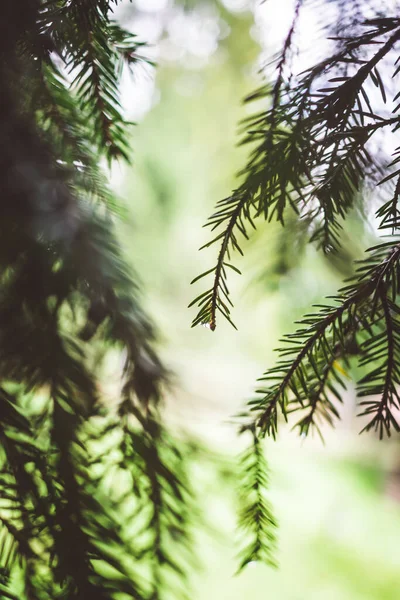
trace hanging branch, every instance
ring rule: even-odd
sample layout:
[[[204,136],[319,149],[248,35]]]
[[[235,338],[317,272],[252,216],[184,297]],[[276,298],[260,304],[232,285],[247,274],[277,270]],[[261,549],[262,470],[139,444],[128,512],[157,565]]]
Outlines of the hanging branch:
[[[240,522],[250,539],[242,566],[253,560],[270,561],[270,549],[274,534],[274,519],[262,515],[265,508],[259,493],[259,484],[266,485],[266,479],[260,478],[261,439],[266,435],[276,438],[280,419],[288,420],[292,412],[301,415],[295,426],[303,436],[315,431],[322,437],[322,425],[338,419],[344,381],[354,359],[364,371],[357,387],[363,418],[368,420],[363,430],[375,430],[380,437],[399,431],[400,341],[399,274],[400,245],[398,240],[400,173],[398,168],[399,152],[397,148],[390,165],[380,149],[385,132],[396,133],[400,126],[400,94],[390,80],[400,73],[398,53],[400,37],[400,20],[397,16],[381,17],[376,7],[376,18],[363,19],[362,3],[356,3],[354,12],[349,11],[348,3],[336,0],[341,29],[330,23],[325,28],[326,37],[331,38],[333,49],[321,61],[300,74],[288,68],[288,56],[302,3],[297,3],[291,28],[283,47],[274,85],[257,90],[249,100],[270,100],[270,108],[244,120],[244,143],[252,144],[250,158],[240,175],[244,180],[229,198],[219,202],[208,223],[218,233],[205,247],[220,243],[216,266],[194,279],[193,283],[206,276],[213,277],[212,285],[190,304],[199,306],[192,325],[205,324],[215,330],[217,310],[232,324],[231,313],[232,302],[227,285],[227,266],[237,270],[231,263],[233,252],[242,253],[241,242],[260,221],[275,219],[284,225],[288,214],[307,229],[308,238],[327,254],[337,251],[342,241],[342,226],[357,199],[368,190],[381,186],[381,196],[387,195],[376,214],[382,231],[391,230],[392,237],[377,244],[358,266],[355,277],[323,306],[299,320],[299,330],[283,338],[277,365],[264,373],[255,397],[249,403],[241,431],[252,431],[255,445],[246,453],[244,468],[250,472],[242,501],[244,511]],[[390,116],[386,104],[396,106]]]
[[[236,268],[226,261],[234,251],[242,252],[238,234],[248,239],[248,226],[255,228],[257,219],[261,216],[269,220],[275,218],[283,224],[288,206],[307,221],[311,239],[329,253],[340,244],[341,222],[352,208],[356,194],[362,190],[366,182],[375,184],[382,180],[382,166],[368,150],[372,136],[390,125],[394,128],[399,124],[399,118],[383,119],[372,108],[366,83],[369,78],[379,87],[382,98],[386,101],[385,85],[376,66],[392,52],[400,37],[400,20],[391,18],[370,20],[363,25],[372,28],[360,34],[343,36],[338,42],[344,47],[331,57],[322,61],[301,75],[300,79],[291,73],[287,80],[283,75],[300,7],[298,3],[292,26],[285,42],[275,85],[270,93],[265,89],[255,93],[250,99],[271,96],[272,107],[264,114],[258,114],[245,122],[248,130],[244,143],[256,143],[249,162],[242,173],[245,177],[243,184],[228,198],[219,202],[217,212],[212,215],[208,223],[213,229],[223,228],[222,232],[202,247],[207,247],[222,239],[216,266],[193,280],[192,284],[207,275],[213,274],[213,286],[195,298],[190,305],[198,304],[199,311],[192,324],[206,323],[215,330],[217,310],[232,324],[226,266]],[[363,57],[376,43],[381,47],[367,60]],[[346,65],[347,76],[341,74],[341,66]]]
[[[195,278],[192,283],[213,272],[213,284],[211,289],[197,297],[189,306],[197,303],[201,307],[199,312],[193,321],[192,326],[202,323],[208,324],[211,330],[215,331],[217,310],[235,327],[230,318],[230,308],[232,304],[226,282],[227,278],[226,267],[239,271],[236,267],[228,262],[230,258],[230,253],[237,250],[242,254],[237,233],[248,239],[247,223],[254,227],[253,218],[261,212],[261,206],[267,193],[278,194],[282,188],[274,175],[269,182],[268,177],[261,179],[257,173],[259,159],[258,152],[273,153],[277,157],[282,154],[282,140],[281,121],[282,117],[280,103],[282,91],[285,82],[283,74],[286,66],[302,1],[298,0],[293,20],[284,44],[282,53],[277,62],[277,78],[272,90],[266,92],[262,90],[261,95],[270,97],[272,106],[267,115],[266,124],[268,131],[266,138],[254,153],[244,172],[248,173],[244,182],[230,197],[220,201],[217,205],[218,210],[210,218],[207,225],[214,229],[224,227],[223,231],[200,249],[210,246],[221,239],[221,243],[216,266],[199,277]],[[257,138],[257,134],[252,134],[252,141]]]
[[[266,498],[266,492],[268,488],[268,470],[261,442],[253,429],[252,436],[252,445],[242,454],[240,467],[242,475],[242,480],[240,489],[239,530],[243,533],[246,544],[241,553],[240,571],[250,563],[260,561],[272,566],[277,566],[275,558],[276,544],[275,531],[277,524],[269,503]]]

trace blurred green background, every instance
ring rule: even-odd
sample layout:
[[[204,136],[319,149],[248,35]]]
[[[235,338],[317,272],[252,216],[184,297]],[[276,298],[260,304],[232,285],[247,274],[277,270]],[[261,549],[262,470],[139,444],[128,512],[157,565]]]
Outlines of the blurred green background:
[[[125,105],[139,125],[133,131],[134,164],[131,168],[113,173],[113,183],[125,201],[128,214],[119,227],[125,250],[141,280],[148,310],[158,325],[163,356],[176,374],[175,388],[167,402],[167,417],[177,429],[184,429],[210,449],[208,458],[200,459],[194,476],[209,530],[199,532],[197,545],[202,569],[193,579],[193,600],[266,600],[398,600],[400,596],[400,477],[397,473],[400,456],[400,445],[357,436],[362,424],[355,417],[356,409],[351,380],[341,412],[343,418],[335,431],[326,431],[326,446],[317,439],[300,440],[286,425],[276,443],[267,443],[267,455],[271,469],[271,499],[280,524],[278,560],[281,566],[276,572],[261,565],[251,565],[240,575],[234,576],[237,565],[235,539],[235,458],[242,447],[233,418],[251,395],[257,377],[275,360],[273,350],[282,334],[291,330],[294,322],[312,303],[333,292],[351,271],[351,257],[358,257],[374,236],[355,212],[346,230],[348,253],[329,262],[295,235],[272,224],[263,227],[246,246],[246,256],[236,262],[244,274],[241,278],[232,272],[231,289],[235,303],[234,318],[238,331],[221,321],[214,334],[202,327],[190,329],[192,314],[186,307],[200,288],[189,284],[195,276],[214,265],[216,247],[198,253],[198,248],[209,239],[210,232],[202,227],[218,199],[227,196],[235,185],[235,174],[245,162],[247,148],[237,148],[237,123],[249,110],[240,100],[260,84],[258,70],[263,52],[276,50],[277,28],[284,27],[285,19],[277,16],[285,5],[290,19],[290,3],[271,1],[251,12],[244,1],[176,3],[165,0],[143,0],[126,7],[120,15],[140,37],[151,42],[150,55],[156,60],[158,69],[138,72],[133,83],[126,82],[123,92]]]

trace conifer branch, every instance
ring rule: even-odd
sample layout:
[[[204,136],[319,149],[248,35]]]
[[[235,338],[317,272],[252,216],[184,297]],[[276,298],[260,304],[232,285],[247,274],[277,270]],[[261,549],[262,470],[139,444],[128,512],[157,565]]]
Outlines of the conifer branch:
[[[223,269],[224,257],[229,251],[242,251],[234,229],[247,238],[247,225],[255,226],[257,218],[271,219],[275,217],[283,224],[288,206],[307,221],[311,238],[328,253],[339,246],[341,223],[353,205],[356,194],[362,190],[366,182],[377,184],[382,178],[382,167],[369,150],[372,136],[386,127],[396,127],[399,122],[398,118],[384,119],[374,112],[365,85],[369,78],[379,87],[383,100],[386,101],[385,85],[377,69],[378,64],[392,52],[400,37],[399,20],[391,18],[364,22],[373,29],[355,35],[350,33],[337,41],[344,46],[337,53],[298,76],[291,74],[286,80],[284,71],[296,21],[301,7],[299,2],[291,29],[284,45],[275,83],[271,92],[264,89],[253,94],[249,99],[258,99],[270,95],[272,106],[265,112],[245,121],[248,132],[245,143],[257,143],[243,172],[246,180],[231,197],[219,203],[222,208],[211,216],[209,223],[213,228],[224,227],[224,231],[205,246],[222,239],[216,267],[212,271],[215,277],[212,288],[199,295],[190,306],[197,303],[200,309],[192,324],[207,323],[214,330],[217,309],[232,323],[230,313],[231,300],[227,291],[226,273]],[[381,47],[367,60],[363,57],[376,42]],[[346,76],[340,71],[344,64],[347,70]],[[389,214],[386,219],[388,223],[393,222]],[[323,83],[325,87],[317,89]]]
[[[0,519],[8,525],[7,542],[0,546],[0,566],[6,565],[0,595],[14,597],[12,579],[21,564],[25,587],[20,599],[52,600],[63,597],[79,600],[113,600],[118,596],[149,600],[152,592],[145,572],[170,569],[177,573],[188,569],[188,558],[181,562],[174,556],[172,530],[181,541],[189,539],[190,519],[185,513],[186,496],[180,491],[183,456],[163,455],[167,436],[149,436],[148,417],[156,413],[161,422],[159,403],[169,376],[155,349],[155,329],[142,308],[137,287],[122,254],[113,225],[114,203],[98,164],[100,156],[125,156],[127,139],[118,91],[121,63],[132,65],[143,59],[137,52],[141,45],[110,19],[109,9],[117,3],[104,0],[80,0],[74,3],[55,0],[20,0],[14,5],[0,8],[0,79],[2,86],[0,140],[0,187],[3,199],[0,217],[0,286],[0,371],[1,381],[0,490],[9,489],[7,515],[0,510]],[[128,533],[143,523],[143,513],[124,520],[126,504],[137,507],[136,480],[120,499],[104,492],[115,471],[115,462],[91,450],[100,442],[104,449],[109,432],[124,439],[121,423],[114,418],[117,410],[132,422],[146,442],[134,449],[122,443],[120,465],[124,476],[140,473],[141,501],[150,509],[154,499],[143,466],[148,455],[161,457],[157,475],[164,498],[162,512],[163,552],[154,557],[148,549],[141,557]],[[115,347],[127,361],[121,376],[122,394],[112,407],[104,404],[98,378],[101,366],[92,364],[94,344],[100,344],[106,353]],[[162,599],[165,589],[178,596],[187,583],[182,575],[179,580],[157,579],[157,593]],[[77,78],[72,88],[67,81],[67,66]],[[186,557],[190,555],[189,543],[185,548]]]
[[[293,410],[303,409],[318,399],[326,384],[329,390],[328,376],[332,374],[332,368],[339,355],[345,358],[357,353],[362,359],[365,352],[366,363],[370,364],[372,356],[367,352],[368,344],[360,345],[353,343],[363,330],[366,322],[374,323],[380,315],[376,316],[378,296],[383,285],[391,293],[396,289],[400,255],[400,244],[393,244],[388,251],[386,243],[372,250],[371,257],[360,265],[356,281],[342,290],[335,299],[339,306],[323,306],[319,313],[307,315],[300,322],[304,327],[284,339],[285,345],[280,352],[282,359],[277,366],[266,372],[261,381],[274,382],[268,388],[257,390],[262,397],[249,403],[250,410],[259,413],[254,421],[261,432],[276,437],[278,420],[278,408],[286,418]],[[376,417],[379,421],[387,403],[387,381],[380,400],[372,403],[374,409],[369,413],[377,413]],[[368,394],[379,393],[379,388],[372,387],[373,378],[369,374],[360,383],[360,394],[364,394],[367,381]],[[390,318],[385,299],[384,310],[385,319]],[[340,399],[338,392],[331,385],[331,390]],[[336,373],[335,378],[343,385],[341,378]],[[382,261],[382,253],[386,250],[387,254]],[[315,418],[315,410],[308,414]],[[306,422],[308,428],[314,421]],[[389,338],[388,348],[392,345]],[[389,368],[389,380],[392,373]],[[320,393],[315,394],[316,388]],[[375,262],[380,258],[382,262]]]
[[[252,445],[242,454],[241,461],[242,482],[240,490],[241,494],[239,514],[239,530],[243,532],[245,543],[242,553],[239,571],[250,563],[260,561],[272,566],[276,566],[275,554],[276,546],[276,537],[275,532],[277,525],[275,518],[272,513],[270,505],[266,498],[266,492],[268,488],[268,470],[261,442],[253,429],[252,436]]]

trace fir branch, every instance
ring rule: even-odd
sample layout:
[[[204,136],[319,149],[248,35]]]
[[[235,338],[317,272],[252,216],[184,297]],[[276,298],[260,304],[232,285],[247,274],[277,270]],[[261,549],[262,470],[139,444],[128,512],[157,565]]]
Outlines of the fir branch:
[[[371,20],[365,23],[373,28],[359,34],[349,33],[337,42],[344,46],[331,57],[320,62],[299,77],[292,74],[285,80],[283,73],[300,8],[298,3],[292,26],[284,46],[275,84],[270,92],[261,89],[249,98],[254,100],[270,94],[272,108],[245,121],[248,132],[245,143],[256,143],[248,163],[242,173],[246,180],[231,197],[219,203],[220,209],[210,217],[209,225],[213,228],[224,227],[223,231],[204,247],[222,240],[215,268],[211,270],[214,276],[213,287],[196,297],[190,306],[197,303],[200,309],[192,324],[206,323],[214,330],[218,310],[232,323],[229,308],[232,304],[227,287],[226,274],[223,268],[225,256],[231,251],[241,251],[235,230],[247,238],[247,225],[254,227],[256,219],[262,216],[266,219],[277,218],[283,225],[287,207],[291,208],[303,219],[307,221],[311,238],[328,253],[339,246],[341,223],[353,205],[356,196],[367,182],[376,184],[381,178],[382,167],[369,150],[372,136],[386,127],[398,125],[398,118],[385,119],[373,111],[365,85],[369,77],[379,89],[382,97],[386,101],[385,84],[376,67],[391,52],[400,38],[399,19]],[[381,47],[367,59],[362,58],[376,42]],[[323,82],[324,86],[328,78],[330,83],[329,87],[317,88]],[[341,75],[342,64],[346,66],[346,75]],[[393,221],[388,213],[387,222]]]
[[[341,401],[340,396],[330,380],[335,377],[339,385],[343,386],[343,382],[336,373],[341,348],[339,344],[337,345],[320,372],[319,378],[308,400],[308,405],[304,407],[295,403],[292,410],[289,403],[287,414],[294,412],[300,411],[305,413],[296,424],[294,427],[298,428],[300,436],[307,436],[311,430],[315,430],[318,434],[321,440],[323,440],[322,432],[317,420],[325,421],[332,425],[334,419],[339,419],[339,414],[331,399],[329,397],[330,392],[334,394],[339,401]]]
[[[390,436],[392,426],[396,432],[400,432],[400,428],[392,409],[399,410],[400,406],[400,396],[397,388],[400,382],[400,370],[399,366],[400,350],[400,340],[399,309],[387,296],[386,286],[382,283],[379,292],[379,297],[382,313],[382,327],[383,331],[379,330],[376,334],[367,339],[362,348],[363,353],[362,364],[367,364],[371,361],[377,366],[359,381],[359,396],[370,396],[379,394],[380,398],[376,400],[371,399],[360,402],[360,406],[364,407],[361,415],[371,416],[372,418],[363,430],[367,431],[373,429],[378,432],[381,440],[384,434]]]
[[[149,568],[172,569],[184,581],[181,565],[168,555],[173,530],[184,541],[190,520],[188,514],[182,520],[186,498],[177,492],[183,457],[169,455],[161,460],[160,485],[167,487],[168,477],[176,483],[164,493],[163,536],[163,554],[154,559],[148,551],[141,563],[127,534],[122,500],[113,502],[102,492],[115,466],[89,454],[91,445],[107,435],[92,426],[100,403],[96,366],[90,364],[94,336],[106,352],[113,346],[126,356],[121,406],[127,418],[147,418],[158,406],[168,375],[155,350],[155,330],[141,307],[137,286],[125,263],[112,225],[110,196],[98,165],[98,155],[115,156],[119,147],[125,148],[120,129],[125,122],[119,109],[118,87],[121,63],[133,65],[141,59],[136,41],[110,21],[109,10],[114,3],[98,0],[33,2],[21,0],[24,11],[11,11],[6,29],[0,24],[0,77],[2,85],[0,139],[1,192],[4,200],[1,211],[0,375],[3,381],[35,399],[44,393],[52,398],[30,418],[28,406],[21,411],[16,400],[0,387],[1,423],[0,446],[5,455],[4,468],[0,474],[0,490],[9,486],[8,508],[15,523],[15,562],[22,562],[25,581],[24,597],[52,600],[59,598],[109,600],[122,594],[129,598],[149,600],[150,590],[142,571]],[[78,91],[67,84],[62,69],[56,68],[53,52],[78,73]],[[110,118],[107,139],[93,127],[93,121]],[[157,592],[160,596],[167,587],[181,594],[179,583],[169,584],[163,579]],[[142,487],[150,507],[153,498],[143,470],[140,476],[148,485]],[[144,464],[144,456],[136,453],[137,469]],[[128,493],[128,502],[135,502],[135,489]],[[148,450],[156,442],[146,433]],[[89,200],[102,201],[103,207],[89,205]],[[124,448],[125,470],[130,453]],[[114,433],[119,434],[120,423],[114,426]],[[108,418],[114,409],[107,407]]]
[[[237,237],[236,230],[248,240],[246,221],[255,228],[253,221],[253,212],[257,215],[261,212],[264,198],[268,192],[268,188],[272,188],[272,196],[285,189],[286,185],[280,185],[275,181],[263,183],[258,174],[258,154],[254,153],[253,159],[249,161],[245,171],[247,175],[243,184],[229,197],[221,201],[217,205],[218,210],[211,216],[207,225],[213,229],[223,227],[224,231],[202,247],[207,247],[222,239],[215,268],[212,269],[214,277],[212,288],[194,300],[189,306],[197,303],[201,308],[191,324],[194,326],[200,323],[207,324],[213,332],[216,327],[217,310],[235,327],[230,317],[230,306],[232,306],[226,281],[226,273],[225,266],[238,270],[228,262],[231,251],[238,251],[242,253]],[[280,112],[280,99],[284,81],[283,74],[286,64],[301,6],[303,0],[298,0],[292,23],[284,43],[282,54],[277,62],[277,78],[272,90],[266,93],[271,99],[272,106],[268,114],[267,121],[268,132],[266,138],[262,143],[263,152],[268,153],[277,150],[275,157],[283,150],[279,147],[280,136],[285,134],[280,127],[276,127]],[[193,283],[210,272],[208,271],[201,276],[194,279]],[[258,202],[258,209],[254,209]],[[282,215],[282,208],[278,214]]]
[[[276,566],[275,554],[276,548],[276,537],[275,532],[277,525],[275,518],[272,514],[270,505],[265,496],[268,486],[268,470],[261,442],[253,430],[253,436],[252,445],[242,454],[241,463],[242,483],[240,489],[241,494],[239,516],[239,528],[244,534],[245,545],[241,553],[240,571],[248,564],[258,561],[263,562],[271,566]]]
[[[376,298],[383,284],[390,291],[397,280],[396,272],[400,255],[400,246],[393,243],[388,253],[386,243],[371,251],[371,257],[361,264],[358,270],[358,275],[354,283],[341,290],[336,298],[339,306],[323,306],[319,313],[307,315],[300,322],[304,327],[284,339],[285,345],[280,352],[282,359],[277,366],[267,371],[260,381],[272,382],[268,388],[257,390],[262,397],[249,402],[250,410],[259,413],[254,421],[262,433],[266,433],[275,437],[277,432],[278,408],[286,418],[296,402],[298,409],[303,408],[314,398],[315,390],[322,383],[327,384],[332,369],[327,369],[327,365],[334,363],[338,354],[343,357],[349,356],[348,341],[356,336],[367,320],[371,321],[376,310]],[[387,401],[383,398],[373,405],[378,408]],[[382,261],[382,254],[386,249],[387,254]],[[362,357],[363,346],[360,351]],[[291,393],[294,399],[290,399]]]

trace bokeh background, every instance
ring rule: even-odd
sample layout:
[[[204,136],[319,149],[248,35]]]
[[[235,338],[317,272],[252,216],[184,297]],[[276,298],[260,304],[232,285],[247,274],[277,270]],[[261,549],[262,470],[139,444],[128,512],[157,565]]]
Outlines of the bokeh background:
[[[238,146],[237,123],[256,107],[242,104],[242,99],[261,84],[260,67],[277,49],[292,16],[292,2],[284,0],[252,3],[245,0],[202,1],[136,0],[131,5],[124,3],[118,17],[150,46],[145,51],[158,68],[144,67],[123,83],[123,102],[136,126],[132,130],[133,166],[113,169],[112,181],[126,208],[119,230],[126,254],[141,281],[146,304],[159,329],[161,352],[176,375],[173,390],[167,400],[167,417],[175,429],[185,431],[202,447],[193,476],[203,510],[204,525],[198,535],[199,572],[193,575],[193,600],[400,600],[400,443],[395,440],[379,442],[373,436],[361,435],[350,372],[337,429],[324,431],[325,445],[318,439],[301,439],[283,423],[278,441],[265,444],[271,471],[270,497],[279,521],[278,571],[254,563],[236,577],[237,557],[235,522],[235,461],[242,447],[234,417],[252,395],[257,377],[274,361],[274,351],[279,339],[309,307],[337,289],[344,277],[351,275],[353,262],[374,239],[373,225],[361,220],[361,208],[353,213],[344,232],[346,252],[335,258],[323,258],[288,226],[284,231],[274,223],[263,226],[246,246],[245,257],[237,262],[244,275],[231,274],[231,289],[235,304],[234,318],[238,332],[222,321],[214,333],[203,327],[189,328],[193,314],[186,308],[201,287],[189,286],[192,279],[214,264],[216,247],[198,253],[198,248],[209,239],[209,231],[202,228],[218,199],[227,196],[235,185],[235,175],[245,161],[247,149]],[[304,40],[318,39],[318,16],[309,11],[304,25]]]

